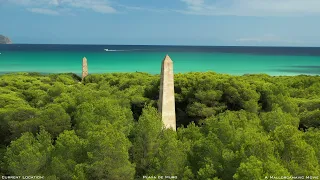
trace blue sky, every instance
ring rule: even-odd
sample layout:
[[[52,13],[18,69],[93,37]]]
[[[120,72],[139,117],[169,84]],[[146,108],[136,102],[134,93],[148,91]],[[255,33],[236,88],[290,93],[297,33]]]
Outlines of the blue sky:
[[[0,33],[9,37],[16,43],[67,44],[139,44],[162,45],[235,45],[246,46],[250,45],[273,46],[320,46],[320,0],[0,0]]]

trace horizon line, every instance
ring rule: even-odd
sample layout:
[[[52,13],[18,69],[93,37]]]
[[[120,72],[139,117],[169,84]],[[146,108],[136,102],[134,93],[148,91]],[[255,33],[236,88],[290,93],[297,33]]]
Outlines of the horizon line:
[[[101,45],[108,46],[169,46],[176,47],[180,46],[191,47],[266,47],[264,48],[270,47],[289,48],[320,48],[320,46],[290,46],[272,45],[173,45],[157,44],[159,45],[153,44],[96,44],[86,43],[88,44],[82,43],[77,44],[75,43],[13,43],[11,44],[0,44],[1,45],[84,45],[103,46]]]

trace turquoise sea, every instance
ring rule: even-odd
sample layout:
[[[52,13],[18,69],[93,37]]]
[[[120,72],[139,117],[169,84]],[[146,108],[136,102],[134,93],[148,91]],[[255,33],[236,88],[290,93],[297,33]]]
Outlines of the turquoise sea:
[[[82,69],[82,58],[86,57],[88,60],[89,73],[129,72],[146,72],[159,75],[161,62],[166,54],[169,54],[174,63],[174,69],[175,73],[215,71],[213,72],[224,73],[236,75],[265,73],[271,75],[297,75],[301,74],[320,75],[320,48],[312,48],[296,47],[292,48],[288,47],[219,47],[197,46],[133,46],[111,45],[38,45],[14,44],[12,45],[0,45],[0,74],[12,72],[29,72],[52,73],[65,73],[70,72],[80,74]]]

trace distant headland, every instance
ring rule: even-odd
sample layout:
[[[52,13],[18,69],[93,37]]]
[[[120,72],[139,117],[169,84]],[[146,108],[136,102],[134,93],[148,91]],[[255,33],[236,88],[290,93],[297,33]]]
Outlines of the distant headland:
[[[12,44],[12,42],[8,37],[1,35],[0,36],[0,44]]]

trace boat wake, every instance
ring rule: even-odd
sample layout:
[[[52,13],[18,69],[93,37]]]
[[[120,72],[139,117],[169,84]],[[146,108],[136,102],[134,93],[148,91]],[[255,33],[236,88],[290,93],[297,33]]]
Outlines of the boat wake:
[[[104,51],[110,52],[121,51],[126,51],[124,50],[114,50],[108,49],[104,49]]]

